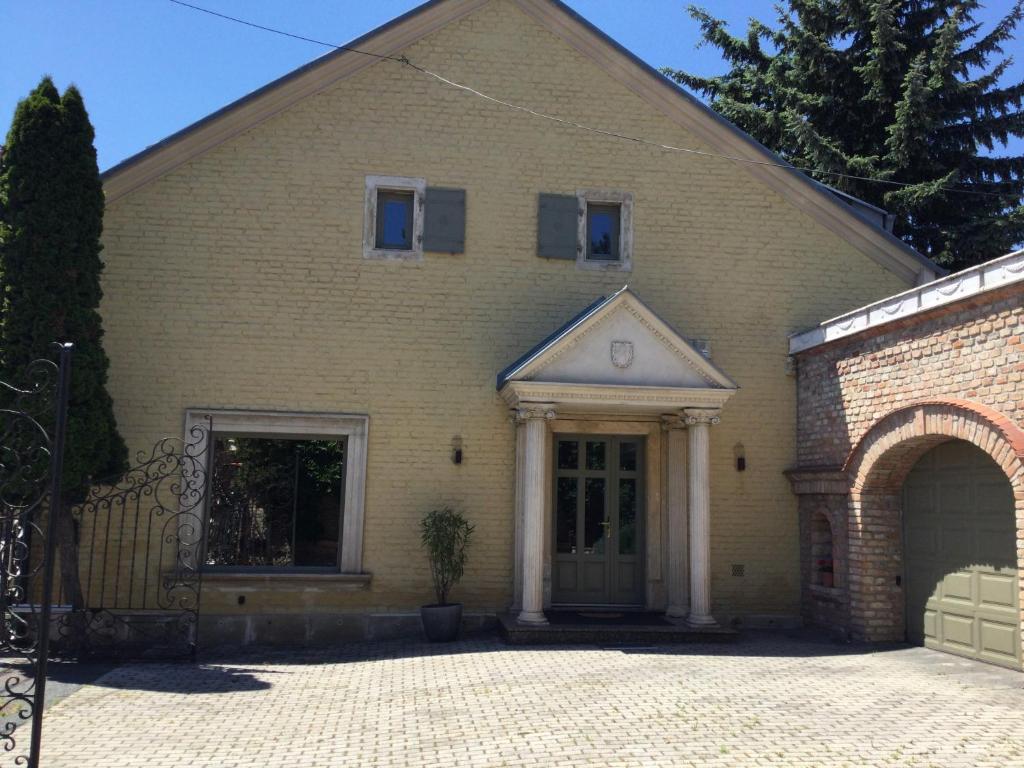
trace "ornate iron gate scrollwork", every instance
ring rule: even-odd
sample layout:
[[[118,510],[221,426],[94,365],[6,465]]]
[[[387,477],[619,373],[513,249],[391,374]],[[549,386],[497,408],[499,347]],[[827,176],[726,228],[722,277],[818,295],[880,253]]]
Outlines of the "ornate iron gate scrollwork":
[[[83,605],[74,605],[59,618],[61,645],[77,655],[158,658],[196,656],[204,539],[204,519],[211,467],[210,423],[193,427],[185,439],[163,438],[148,452],[139,453],[136,464],[118,480],[93,486],[85,500],[71,509],[78,535],[78,563]]]
[[[34,361],[25,371],[24,385],[0,381],[0,677],[0,753],[14,756],[14,764],[38,768],[51,624],[58,634],[54,648],[64,655],[166,656],[196,655],[206,508],[212,457],[211,423],[194,427],[184,440],[167,437],[139,456],[136,465],[118,479],[91,486],[84,501],[69,510],[62,503],[61,482],[64,436],[67,417],[72,345],[60,345],[60,365],[47,360]],[[75,524],[75,556],[64,560],[77,566],[78,590],[66,600],[63,587],[55,589],[58,567],[56,553],[58,520],[69,513]],[[21,727],[31,722],[31,738],[27,745],[20,737]]]
[[[61,507],[61,473],[69,388],[72,344],[60,345],[59,365],[49,360],[36,360],[26,368],[22,383],[0,382],[0,612],[0,645],[3,681],[0,691],[0,745],[4,754],[15,754],[14,765],[38,766],[45,692],[53,582],[56,519]],[[31,720],[31,736],[27,746],[20,738],[21,728]]]

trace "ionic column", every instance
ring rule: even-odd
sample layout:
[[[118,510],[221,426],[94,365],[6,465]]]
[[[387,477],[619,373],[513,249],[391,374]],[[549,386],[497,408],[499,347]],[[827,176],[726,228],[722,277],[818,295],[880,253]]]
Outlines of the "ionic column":
[[[522,447],[521,456],[523,461],[521,502],[522,508],[522,608],[518,616],[518,622],[533,624],[547,624],[543,611],[545,473],[548,441],[546,421],[555,417],[555,413],[548,405],[516,408],[517,429],[522,430]]]
[[[689,611],[689,598],[686,569],[687,560],[688,532],[686,486],[686,436],[684,420],[679,415],[667,415],[662,417],[662,425],[666,435],[667,447],[667,542],[668,555],[666,579],[668,605],[665,615],[675,618],[685,618]]]
[[[688,450],[689,478],[690,552],[690,611],[687,622],[695,626],[712,626],[716,623],[711,614],[710,569],[710,488],[709,465],[709,427],[719,422],[718,411],[709,409],[685,409],[685,418],[689,433]]]

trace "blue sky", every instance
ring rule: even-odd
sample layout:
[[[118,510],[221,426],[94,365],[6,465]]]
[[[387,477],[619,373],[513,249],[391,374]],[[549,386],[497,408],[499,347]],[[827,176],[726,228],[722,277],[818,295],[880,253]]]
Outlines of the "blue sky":
[[[96,130],[100,166],[104,169],[325,52],[324,48],[224,21],[159,0],[0,0],[0,15],[6,32],[0,54],[0,135],[5,134],[16,103],[48,72],[62,89],[73,81],[82,90]],[[653,66],[675,66],[708,75],[721,72],[724,67],[714,48],[697,49],[698,28],[685,12],[686,0],[568,0],[569,5]],[[196,4],[265,25],[339,43],[349,41],[419,4],[419,0],[191,0]],[[705,0],[702,4],[732,25],[734,33],[744,29],[749,16],[772,20],[772,0]],[[1018,60],[1007,79],[1024,80],[1024,32],[1011,46]],[[1009,7],[1011,0],[992,0],[978,19],[990,24]],[[1008,151],[1024,154],[1024,142],[1016,141]]]

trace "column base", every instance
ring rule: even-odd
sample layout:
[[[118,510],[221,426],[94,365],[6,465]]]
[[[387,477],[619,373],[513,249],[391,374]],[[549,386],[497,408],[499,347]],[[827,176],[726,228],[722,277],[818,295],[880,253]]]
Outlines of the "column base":
[[[548,621],[543,612],[522,610],[517,617],[517,623],[536,625],[547,625]]]
[[[688,625],[694,627],[699,628],[714,627],[719,626],[717,622],[711,615],[702,615],[690,614],[686,620]]]
[[[689,608],[685,606],[677,606],[671,605],[665,610],[665,615],[670,618],[686,618],[689,614]]]

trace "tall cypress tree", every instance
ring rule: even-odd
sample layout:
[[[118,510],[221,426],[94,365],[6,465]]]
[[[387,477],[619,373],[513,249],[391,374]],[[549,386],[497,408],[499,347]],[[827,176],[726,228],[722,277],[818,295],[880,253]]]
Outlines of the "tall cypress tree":
[[[93,144],[94,134],[80,93],[72,86],[61,96],[48,76],[17,107],[0,162],[0,376],[14,382],[30,360],[53,356],[53,341],[75,343],[64,466],[63,485],[67,502],[81,501],[91,481],[119,474],[126,468],[127,450],[117,428],[106,384],[109,362],[102,346],[103,329],[98,309],[102,295],[100,281],[103,265],[100,256],[104,197]],[[66,526],[60,534],[65,593],[78,602],[77,579],[67,573],[73,566],[73,532]]]
[[[701,25],[702,43],[718,48],[731,68],[722,76],[706,78],[669,68],[662,71],[710,100],[710,106],[796,166],[808,168],[821,181],[897,214],[894,232],[914,248],[953,270],[999,256],[1024,242],[1024,156],[996,155],[1010,137],[1024,137],[1024,83],[1000,83],[1012,60],[1002,52],[1024,15],[1021,0],[987,33],[975,19],[978,0],[788,0],[778,11],[775,27],[752,19],[744,38],[730,35],[722,21],[691,5],[688,12]],[[866,177],[875,181],[863,181],[834,174]],[[904,182],[910,186],[889,185],[882,181]]]

